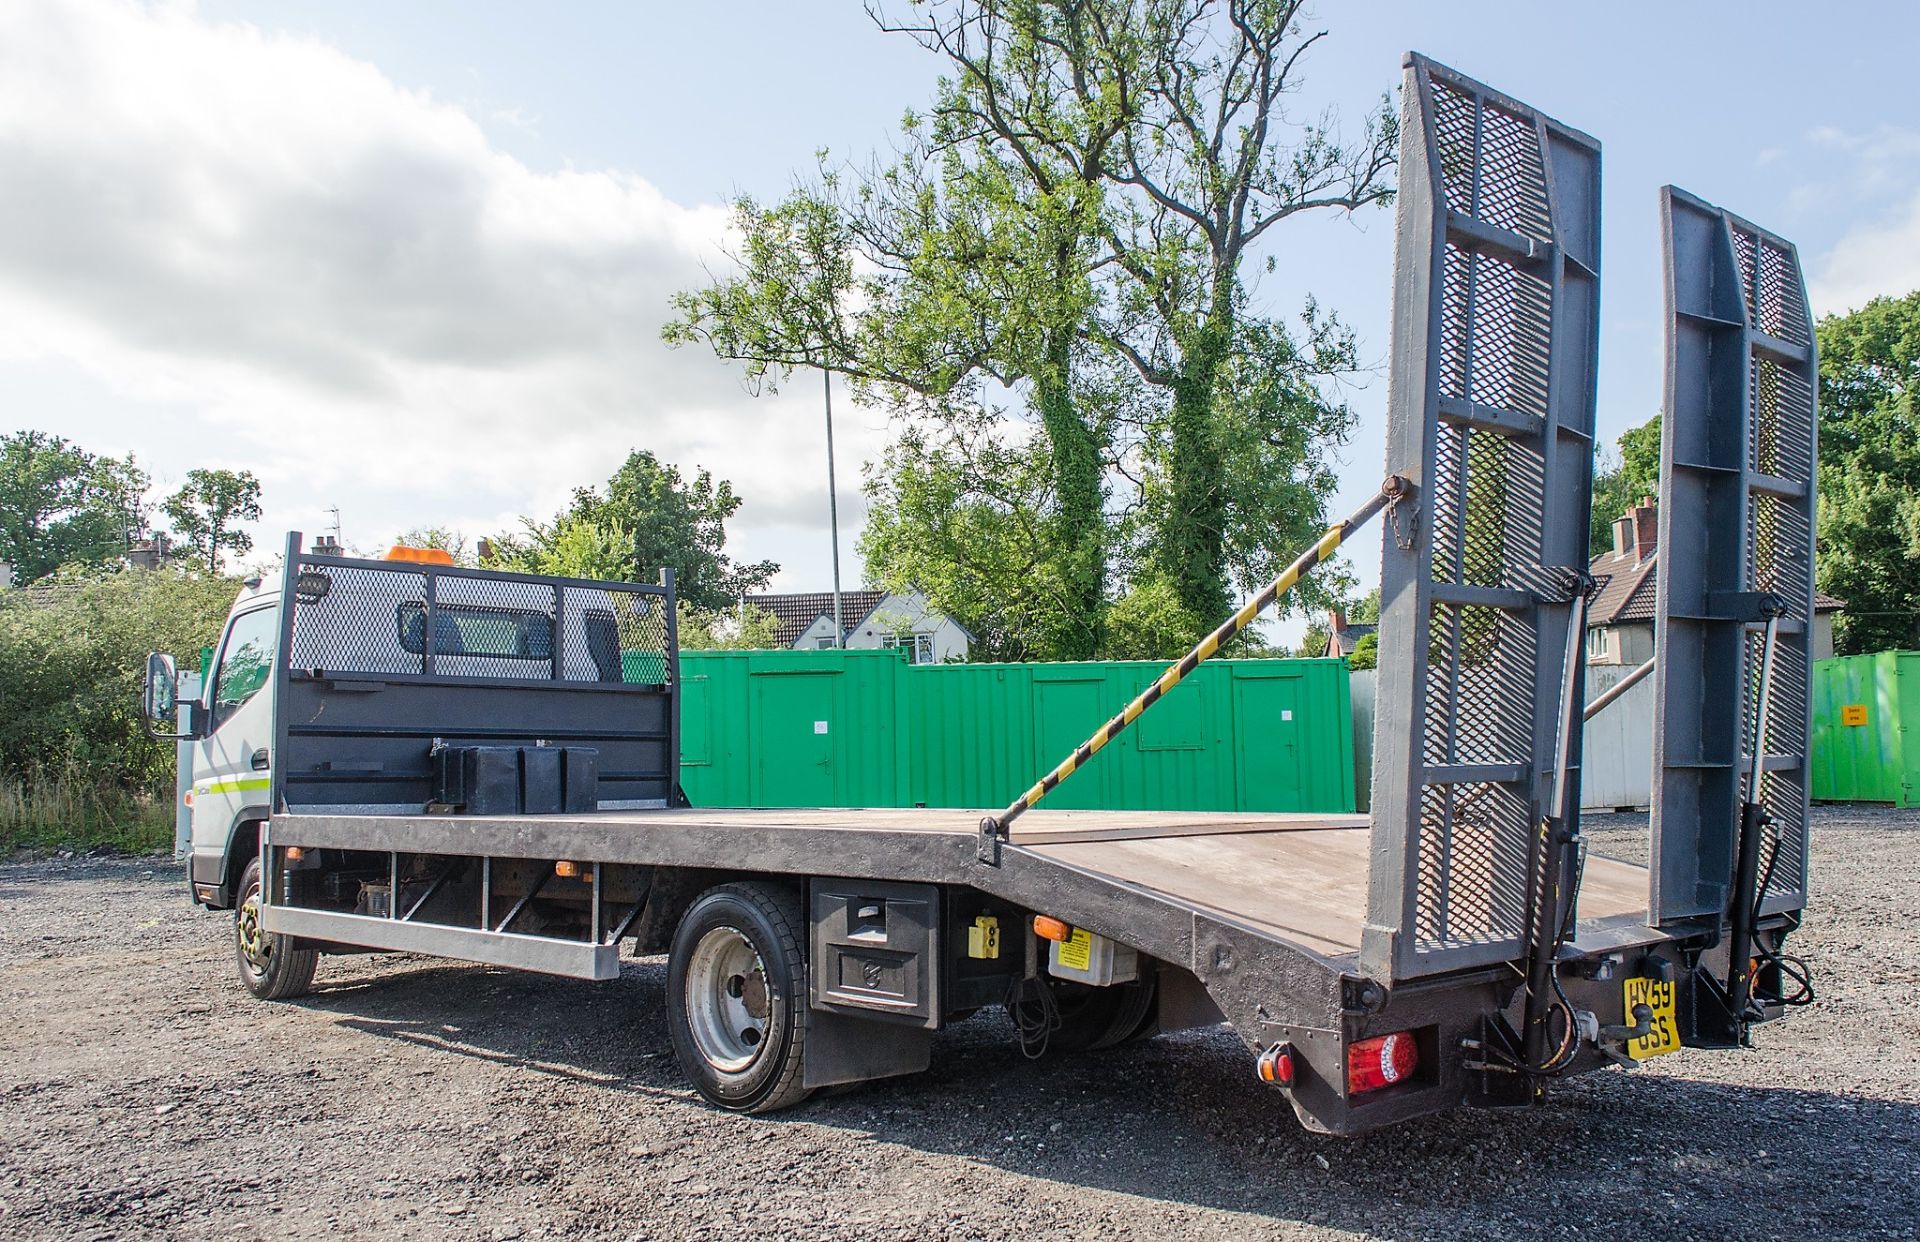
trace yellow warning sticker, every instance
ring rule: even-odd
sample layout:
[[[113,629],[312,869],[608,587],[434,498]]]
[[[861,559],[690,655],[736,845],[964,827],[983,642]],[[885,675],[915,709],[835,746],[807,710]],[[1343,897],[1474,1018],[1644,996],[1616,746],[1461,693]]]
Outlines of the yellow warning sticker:
[[[1841,707],[1841,723],[1845,726],[1865,726],[1868,722],[1868,710],[1866,704],[1846,704]]]
[[[1085,971],[1091,967],[1091,935],[1085,928],[1075,928],[1070,939],[1058,943],[1057,960],[1059,966],[1066,969]]]

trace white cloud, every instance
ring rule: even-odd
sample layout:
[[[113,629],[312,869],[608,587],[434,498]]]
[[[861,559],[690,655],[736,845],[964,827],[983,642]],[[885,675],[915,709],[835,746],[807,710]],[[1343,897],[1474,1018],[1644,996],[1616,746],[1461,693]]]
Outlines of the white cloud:
[[[1864,132],[1852,132],[1825,125],[1807,133],[1807,146],[1834,163],[1826,175],[1793,189],[1788,205],[1798,213],[1818,212],[1829,217],[1848,213],[1859,219],[1818,257],[1808,259],[1809,296],[1816,314],[1844,313],[1879,295],[1904,295],[1920,287],[1920,137],[1920,131],[1882,124]],[[1880,206],[1880,210],[1859,211],[1862,205]]]
[[[391,525],[491,521],[504,512],[551,512],[576,484],[602,480],[631,446],[732,478],[749,502],[741,526],[820,526],[818,399],[746,397],[732,372],[699,349],[668,351],[657,337],[670,293],[700,281],[726,226],[722,207],[677,205],[631,171],[536,172],[496,148],[470,113],[394,83],[377,69],[316,40],[205,20],[191,8],[88,0],[28,1],[0,6],[0,385],[11,365],[74,364],[121,401],[152,411],[153,433],[173,450],[133,444],[145,456],[249,466],[265,481],[269,526],[334,502],[389,516]],[[845,419],[843,488],[880,439],[875,418]]]
[[[1916,194],[1891,218],[1849,232],[1814,264],[1809,294],[1815,314],[1841,313],[1858,308],[1874,297],[1884,295],[1903,296],[1920,288],[1920,194]]]

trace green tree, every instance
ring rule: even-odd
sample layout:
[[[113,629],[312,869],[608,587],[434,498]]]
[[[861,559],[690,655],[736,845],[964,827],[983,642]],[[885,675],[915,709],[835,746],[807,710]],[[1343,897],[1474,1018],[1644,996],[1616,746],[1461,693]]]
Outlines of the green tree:
[[[109,496],[103,490],[101,461],[64,438],[39,431],[27,430],[0,436],[0,561],[11,565],[16,580],[29,581],[46,576],[66,563],[95,564],[117,555],[126,545]]]
[[[987,413],[927,425],[907,427],[867,476],[869,516],[859,544],[869,580],[892,591],[922,590],[934,608],[964,625],[974,637],[970,656],[978,660],[1057,659],[1072,651],[1091,651],[1084,630],[1092,619],[1071,605],[1049,537],[1048,500],[1050,474],[1046,446],[1039,438],[1009,444]]]
[[[773,561],[739,564],[726,553],[726,524],[744,503],[730,483],[701,468],[690,481],[650,452],[633,451],[603,488],[579,487],[569,507],[549,522],[524,519],[522,532],[489,541],[494,554],[488,566],[567,576],[623,581],[651,581],[663,567],[675,569],[677,596],[696,610],[721,613],[736,606],[745,595],[763,589],[779,568]]]
[[[1172,659],[1192,648],[1211,627],[1185,607],[1174,582],[1149,570],[1133,577],[1108,614],[1108,640],[1104,654],[1115,659]]]
[[[914,7],[910,19],[879,21],[948,61],[928,117],[908,116],[899,160],[852,176],[829,172],[774,208],[737,204],[738,274],[679,298],[669,341],[702,340],[761,380],[801,365],[838,371],[913,417],[900,432],[939,440],[954,430],[926,424],[976,416],[982,380],[1014,391],[1035,426],[985,438],[964,427],[957,438],[1000,456],[1017,437],[1043,453],[1047,483],[1018,514],[1043,553],[977,558],[1021,575],[998,583],[998,596],[1026,593],[1065,613],[1014,645],[1067,659],[1099,651],[1106,605],[1119,584],[1146,574],[1175,586],[1186,631],[1222,614],[1229,587],[1258,581],[1275,554],[1318,530],[1333,483],[1327,455],[1352,421],[1320,382],[1356,367],[1352,336],[1309,300],[1299,336],[1248,309],[1249,256],[1279,221],[1310,210],[1348,210],[1388,200],[1395,118],[1383,108],[1354,148],[1342,147],[1326,123],[1295,124],[1279,105],[1298,86],[1299,55],[1318,38],[1299,27],[1298,4],[1170,0],[958,0]],[[880,547],[874,577],[891,578],[900,559]]]
[[[1646,422],[1624,432],[1617,440],[1617,455],[1597,448],[1595,458],[1590,540],[1591,553],[1596,556],[1612,549],[1613,523],[1643,498],[1658,495],[1661,445],[1661,416],[1655,415]]]
[[[1351,338],[1309,301],[1305,348],[1297,348],[1282,325],[1250,313],[1247,266],[1258,242],[1282,221],[1311,211],[1351,211],[1389,201],[1398,123],[1384,102],[1351,147],[1325,121],[1301,122],[1280,105],[1301,89],[1300,58],[1325,32],[1307,33],[1299,0],[964,0],[926,6],[923,16],[896,26],[955,64],[961,90],[955,117],[1024,164],[1050,160],[1096,172],[1103,187],[1102,319],[1096,335],[1168,398],[1155,456],[1164,514],[1154,525],[1150,551],[1157,573],[1173,583],[1186,613],[1218,617],[1227,607],[1233,499],[1223,417],[1238,404],[1238,358],[1284,359],[1294,382],[1290,412],[1319,397],[1316,381],[1354,368]],[[1111,122],[1092,149],[1073,124],[1053,122],[1069,110]],[[1309,527],[1323,520],[1323,504],[1307,517]]]
[[[982,380],[1016,391],[1033,411],[1050,480],[1037,522],[1044,530],[1044,559],[1059,611],[1027,645],[1053,658],[1088,658],[1097,647],[1106,590],[1110,536],[1105,518],[1106,426],[1097,411],[1084,408],[1075,372],[1090,325],[1100,197],[1098,163],[1118,131],[1110,110],[1076,110],[1061,92],[1026,109],[1033,123],[1074,127],[1081,154],[1068,161],[1051,152],[1014,160],[966,118],[961,80],[941,83],[933,120],[907,116],[896,161],[849,173],[822,166],[818,180],[770,209],[743,198],[735,206],[735,227],[743,239],[735,275],[674,299],[680,317],[666,329],[669,341],[703,340],[722,357],[744,361],[750,379],[770,381],[800,365],[851,377],[861,399],[889,405],[903,417],[903,431],[975,416]],[[1007,54],[1038,63],[1041,48],[1030,32]]]
[[[780,645],[777,641],[778,619],[772,612],[744,604],[726,612],[698,611],[681,600],[678,608],[677,627],[679,646],[684,650],[757,650],[778,649]]]
[[[148,537],[150,530],[151,504],[148,498],[151,486],[151,477],[137,462],[133,453],[120,458],[103,456],[95,458],[93,464],[93,484],[99,508],[117,523],[120,544],[125,547]]]
[[[476,552],[470,548],[466,536],[460,531],[440,526],[413,527],[397,534],[391,542],[399,546],[436,549],[446,551],[458,565],[477,566],[478,561]]]
[[[149,650],[169,651],[187,668],[197,667],[200,649],[215,641],[238,587],[232,580],[173,567],[87,574],[69,570],[55,576],[45,591],[0,594],[0,751],[0,779],[12,787],[0,801],[0,850],[24,841],[112,840],[151,848],[170,834],[174,744],[147,738],[138,714],[139,691]],[[145,818],[158,832],[156,841],[129,841],[130,818]]]
[[[635,581],[638,577],[631,529],[610,517],[564,512],[547,524],[523,518],[523,530],[518,536],[504,536],[491,541],[496,556],[485,567],[548,575],[608,581]]]
[[[1820,481],[1818,583],[1821,589],[1844,600],[1848,606],[1836,619],[1836,648],[1844,655],[1920,645],[1920,471],[1920,296],[1918,292],[1900,298],[1882,297],[1845,316],[1827,317],[1817,325],[1821,370]]]
[[[253,548],[251,536],[236,524],[260,519],[260,483],[251,472],[216,469],[194,469],[189,471],[183,486],[166,499],[163,507],[176,538],[192,549],[196,560],[217,574],[224,553],[244,555]]]

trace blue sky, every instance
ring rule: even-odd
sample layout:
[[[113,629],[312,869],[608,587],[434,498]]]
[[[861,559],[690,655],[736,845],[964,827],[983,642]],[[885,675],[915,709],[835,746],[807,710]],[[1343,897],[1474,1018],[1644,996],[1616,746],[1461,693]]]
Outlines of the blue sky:
[[[855,158],[885,142],[902,110],[925,101],[940,65],[906,40],[877,33],[856,3],[614,4],[207,2],[196,6],[25,0],[0,18],[0,420],[55,430],[98,450],[136,451],[167,479],[205,462],[256,467],[268,483],[262,547],[291,525],[317,531],[337,503],[351,539],[372,546],[405,526],[451,521],[476,534],[557,506],[573,483],[601,480],[633,445],[734,478],[750,501],[738,524],[738,552],[783,561],[787,588],[825,586],[827,554],[815,384],[755,401],[720,362],[664,350],[654,335],[667,294],[719,261],[720,203],[736,192],[777,195],[823,146]],[[1601,429],[1607,440],[1658,409],[1660,360],[1656,187],[1670,180],[1798,241],[1820,312],[1920,286],[1920,131],[1908,104],[1920,10],[1902,5],[1544,5],[1459,2],[1320,5],[1330,36],[1313,55],[1300,107],[1358,114],[1398,82],[1401,52],[1418,48],[1599,137],[1605,147]],[[1384,360],[1393,244],[1390,212],[1279,229],[1258,297],[1271,311],[1290,312],[1310,290],[1358,329],[1368,361]],[[1347,449],[1343,506],[1378,482],[1384,379],[1364,377],[1348,394],[1363,420]],[[878,418],[844,406],[843,518],[848,557],[858,523],[857,462],[885,441]]]

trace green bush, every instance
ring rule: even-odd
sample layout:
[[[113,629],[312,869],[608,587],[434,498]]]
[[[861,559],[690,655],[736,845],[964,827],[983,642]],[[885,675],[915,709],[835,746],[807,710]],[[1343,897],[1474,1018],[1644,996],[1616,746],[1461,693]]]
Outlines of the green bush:
[[[147,738],[139,718],[139,697],[148,651],[168,651],[187,668],[197,667],[201,648],[214,642],[238,588],[232,579],[168,568],[156,571],[127,570],[95,577],[64,577],[0,595],[0,844],[104,843],[127,845],[155,824],[171,822],[175,743]]]
[[[98,782],[75,764],[56,769],[36,769],[23,778],[0,778],[0,852],[22,848],[73,845],[103,845],[129,852],[148,852],[165,848],[172,842],[175,820],[170,790],[165,798],[125,790]]]

